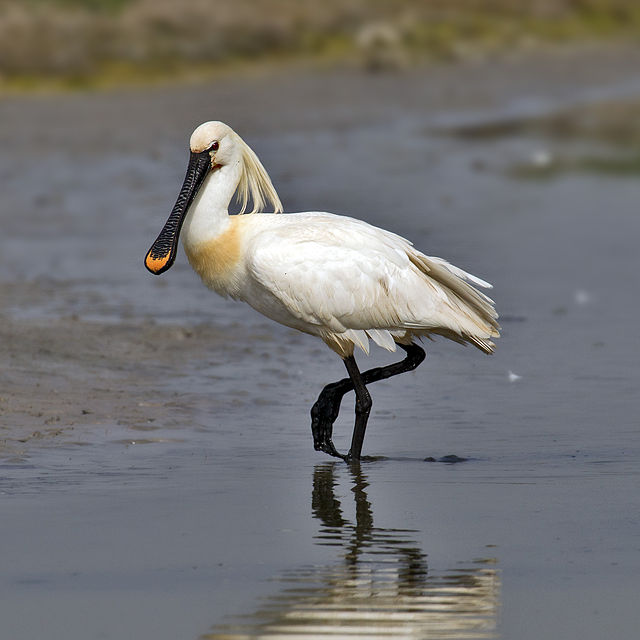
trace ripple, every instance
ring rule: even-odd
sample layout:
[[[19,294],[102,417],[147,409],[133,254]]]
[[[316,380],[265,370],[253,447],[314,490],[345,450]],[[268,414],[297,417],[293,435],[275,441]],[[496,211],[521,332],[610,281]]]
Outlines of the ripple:
[[[320,533],[314,537],[315,544],[337,548],[336,561],[325,565],[297,567],[276,578],[282,585],[278,593],[265,599],[256,611],[214,628],[210,633],[201,636],[201,640],[238,640],[246,638],[265,638],[271,640],[305,638],[365,638],[369,640],[399,638],[460,639],[494,638],[499,604],[500,581],[494,558],[480,558],[443,572],[429,571],[427,557],[415,541],[417,530],[373,527],[373,513],[366,493],[367,481],[360,469],[351,470],[356,512],[355,523],[343,517],[341,503],[334,491],[336,484],[333,465],[318,465],[314,474],[312,501],[314,517],[321,521]]]

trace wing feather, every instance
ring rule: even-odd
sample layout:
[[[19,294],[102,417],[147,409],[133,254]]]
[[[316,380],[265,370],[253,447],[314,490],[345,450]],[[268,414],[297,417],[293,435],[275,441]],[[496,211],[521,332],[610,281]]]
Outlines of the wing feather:
[[[439,333],[455,340],[471,342],[487,352],[493,348],[490,338],[499,334],[492,300],[471,285],[491,286],[484,281],[438,258],[428,257],[414,249],[410,242],[399,236],[354,219],[330,214],[308,213],[278,216],[278,221],[263,230],[247,252],[247,265],[253,280],[299,322],[316,329],[318,334],[332,332],[368,351],[368,339],[389,350],[395,350],[395,339],[402,335],[424,335]]]

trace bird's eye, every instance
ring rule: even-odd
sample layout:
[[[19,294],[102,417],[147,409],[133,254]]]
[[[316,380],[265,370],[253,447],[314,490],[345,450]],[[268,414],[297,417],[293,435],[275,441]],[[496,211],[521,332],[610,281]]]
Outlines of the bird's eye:
[[[214,152],[218,150],[219,148],[219,142],[216,140],[210,145],[209,150]]]

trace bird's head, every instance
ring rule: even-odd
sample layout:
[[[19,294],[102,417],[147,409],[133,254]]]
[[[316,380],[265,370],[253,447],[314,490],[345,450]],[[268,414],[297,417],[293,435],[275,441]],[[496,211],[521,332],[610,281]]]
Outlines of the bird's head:
[[[254,152],[250,148],[228,125],[218,121],[211,121],[202,124],[195,129],[190,139],[190,158],[184,182],[174,207],[165,225],[145,257],[145,266],[152,273],[158,275],[169,269],[175,260],[179,235],[186,214],[197,193],[209,175],[227,166],[239,166],[240,172],[236,177],[237,196],[241,205],[241,213],[245,213],[250,198],[253,204],[253,208],[250,213],[261,211],[267,202],[271,202],[276,213],[282,212],[282,205],[267,173]]]
[[[211,121],[203,124],[196,128],[190,139],[190,152],[205,159],[209,157],[211,170],[236,162],[240,162],[242,157],[240,139],[228,125],[218,121]]]

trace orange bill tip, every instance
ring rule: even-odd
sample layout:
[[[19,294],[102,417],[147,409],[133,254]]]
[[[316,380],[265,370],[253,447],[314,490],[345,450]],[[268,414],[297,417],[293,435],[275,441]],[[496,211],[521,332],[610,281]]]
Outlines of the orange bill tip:
[[[159,256],[153,252],[149,251],[145,258],[145,265],[148,270],[153,273],[157,275],[161,273],[169,264],[171,255],[171,251],[169,251],[163,255]]]

